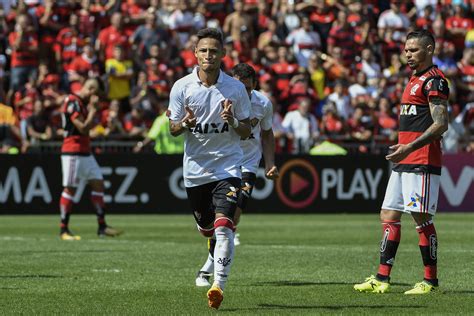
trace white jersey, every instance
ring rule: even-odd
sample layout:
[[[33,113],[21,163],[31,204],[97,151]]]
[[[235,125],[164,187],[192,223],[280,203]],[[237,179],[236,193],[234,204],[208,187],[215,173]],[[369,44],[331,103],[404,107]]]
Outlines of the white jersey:
[[[204,86],[198,76],[197,66],[192,73],[177,81],[171,89],[168,112],[170,120],[179,121],[183,119],[186,114],[185,106],[188,106],[194,113],[197,120],[196,126],[185,131],[185,139],[183,163],[183,169],[184,183],[187,188],[197,186],[231,177],[241,177],[240,165],[242,158],[242,150],[240,146],[240,137],[233,128],[223,121],[220,115],[223,110],[222,103],[225,99],[231,100],[234,117],[240,121],[250,117],[250,101],[244,86],[242,83],[221,71],[216,84],[210,87]]]
[[[241,166],[243,172],[249,172],[256,173],[258,168],[262,153],[261,137],[260,134],[262,129],[266,131],[272,128],[273,107],[271,102],[265,95],[258,91],[253,90],[251,94],[251,110],[250,121],[252,129],[250,137],[240,141],[240,145],[243,151],[243,158]]]

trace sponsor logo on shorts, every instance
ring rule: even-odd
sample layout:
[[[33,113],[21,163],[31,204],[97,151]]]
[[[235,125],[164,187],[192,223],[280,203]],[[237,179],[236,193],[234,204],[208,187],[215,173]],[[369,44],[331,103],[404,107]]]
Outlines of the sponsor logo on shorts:
[[[407,204],[408,207],[419,208],[421,206],[422,206],[421,200],[421,196],[420,195],[416,193],[412,193],[412,196],[410,198],[411,201]]]
[[[237,197],[238,189],[232,186],[228,188],[231,190],[226,194],[226,200],[232,203],[236,203],[237,201]]]

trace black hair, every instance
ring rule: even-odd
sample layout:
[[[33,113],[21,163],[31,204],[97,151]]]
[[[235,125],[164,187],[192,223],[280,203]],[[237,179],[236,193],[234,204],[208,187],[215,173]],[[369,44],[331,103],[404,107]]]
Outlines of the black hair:
[[[257,79],[256,73],[253,67],[245,63],[240,63],[233,67],[231,71],[232,75],[232,76],[237,77],[240,79],[246,79],[251,78],[256,83]]]
[[[222,32],[215,28],[206,28],[202,29],[196,34],[198,38],[197,44],[200,40],[205,38],[209,38],[216,39],[223,47],[223,37]]]
[[[413,38],[421,40],[424,45],[427,46],[432,45],[434,51],[435,45],[435,40],[433,35],[429,31],[423,30],[415,30],[417,31],[413,31],[408,34],[406,39],[408,40]]]

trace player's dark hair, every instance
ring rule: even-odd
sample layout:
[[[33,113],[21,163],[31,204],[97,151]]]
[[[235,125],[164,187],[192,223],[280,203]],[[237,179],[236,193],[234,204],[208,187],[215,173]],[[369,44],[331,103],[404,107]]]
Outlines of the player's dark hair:
[[[197,44],[200,40],[205,38],[209,38],[216,39],[223,47],[223,37],[222,32],[215,28],[206,28],[202,29],[196,34],[198,38]]]
[[[417,31],[413,31],[408,34],[406,39],[408,40],[413,38],[421,40],[425,46],[432,45],[434,51],[435,45],[435,41],[434,37],[429,31],[423,30],[415,30]]]
[[[251,78],[256,83],[257,79],[256,73],[253,67],[245,63],[240,63],[233,67],[231,71],[232,76],[237,77],[240,79],[246,79]]]

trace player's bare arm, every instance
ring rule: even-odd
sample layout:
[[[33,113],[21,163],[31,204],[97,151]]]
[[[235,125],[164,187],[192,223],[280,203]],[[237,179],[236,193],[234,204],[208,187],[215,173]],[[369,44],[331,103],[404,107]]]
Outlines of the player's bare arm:
[[[275,147],[275,142],[272,128],[268,130],[262,130],[261,136],[262,138],[262,144],[263,154],[265,165],[265,176],[269,179],[274,179],[278,178],[279,174],[278,169],[275,165],[274,159]]]
[[[226,98],[222,104],[223,110],[221,113],[221,118],[231,126],[243,140],[249,137],[251,132],[250,117],[243,120],[237,120],[234,116],[232,110],[232,102]]]
[[[88,107],[88,113],[86,118],[85,118],[81,115],[75,118],[71,119],[71,121],[77,130],[83,135],[88,135],[94,124],[94,118],[96,114],[98,109],[99,97],[94,95],[90,97],[90,99]]]
[[[186,113],[186,114],[182,120],[178,121],[176,121],[170,120],[170,134],[175,137],[180,135],[186,130],[191,127],[195,127],[196,125],[196,118],[193,111],[187,106],[185,107]]]
[[[430,112],[434,123],[419,137],[411,143],[405,145],[399,144],[390,147],[394,152],[386,156],[386,159],[395,163],[399,162],[408,156],[412,152],[430,143],[434,140],[439,139],[448,128],[447,100],[437,97],[432,97],[429,102]]]

